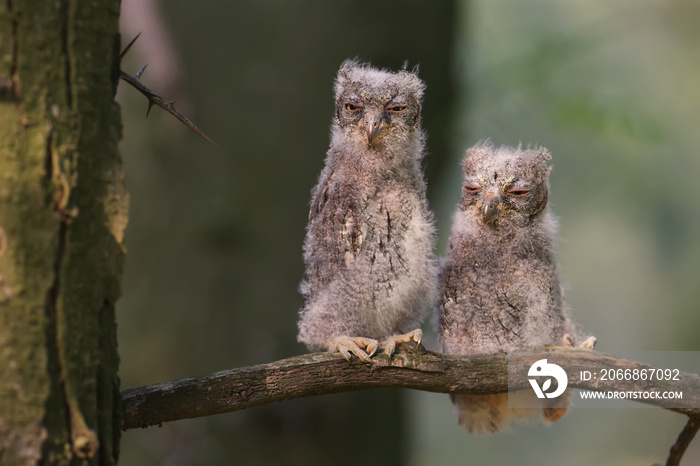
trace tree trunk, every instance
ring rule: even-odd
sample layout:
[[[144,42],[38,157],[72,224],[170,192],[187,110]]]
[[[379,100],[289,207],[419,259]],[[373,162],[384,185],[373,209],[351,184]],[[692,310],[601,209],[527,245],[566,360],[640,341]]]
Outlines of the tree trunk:
[[[121,130],[119,110],[114,101],[119,69],[118,0],[80,2],[73,0],[7,0],[0,2],[0,461],[3,465],[58,464],[116,464],[119,439],[119,381],[114,306],[117,299],[124,252],[122,241],[126,223],[127,199],[117,145]]]

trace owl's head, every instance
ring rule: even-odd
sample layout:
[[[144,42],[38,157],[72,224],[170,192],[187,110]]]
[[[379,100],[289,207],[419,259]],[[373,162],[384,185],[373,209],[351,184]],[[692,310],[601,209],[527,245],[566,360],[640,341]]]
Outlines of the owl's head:
[[[390,141],[402,140],[419,128],[420,120],[421,102],[425,86],[424,82],[418,77],[417,71],[401,70],[397,72],[376,69],[365,63],[360,63],[355,60],[347,60],[340,67],[335,84],[335,121],[344,133],[370,148],[380,148]]]
[[[463,189],[460,207],[464,211],[471,211],[481,224],[496,228],[509,224],[522,225],[546,208],[548,197],[548,181],[551,168],[546,163],[552,158],[546,148],[526,149],[503,146],[496,148],[487,142],[478,144],[468,150],[463,165]]]

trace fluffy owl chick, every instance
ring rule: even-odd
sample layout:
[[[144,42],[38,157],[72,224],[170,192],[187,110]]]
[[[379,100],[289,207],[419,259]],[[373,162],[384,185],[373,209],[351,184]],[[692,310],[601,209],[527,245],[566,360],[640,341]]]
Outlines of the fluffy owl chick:
[[[448,252],[441,267],[439,279],[439,309],[437,317],[437,328],[444,352],[456,354],[490,353],[556,344],[573,345],[577,337],[575,326],[567,315],[557,274],[553,247],[556,231],[556,223],[547,205],[550,154],[546,149],[524,150],[508,147],[495,148],[489,143],[482,143],[468,150],[463,166],[463,193],[454,217]],[[508,394],[488,395],[453,395],[452,399],[459,409],[459,422],[473,432],[497,432],[512,419],[535,417],[555,421],[566,413],[567,396],[540,402],[530,390],[510,395],[526,398],[527,404],[538,408],[508,409]],[[578,344],[592,349],[596,339],[592,337]]]
[[[341,65],[335,84],[335,118],[331,130],[331,142],[318,183],[313,190],[304,250],[306,273],[300,288],[304,301],[300,314],[298,339],[313,350],[339,351],[348,361],[353,354],[367,363],[380,346],[390,355],[397,344],[421,339],[420,321],[434,300],[436,269],[433,253],[434,233],[433,219],[427,207],[425,183],[421,168],[425,137],[420,126],[421,101],[425,85],[415,72],[404,70],[393,73],[353,61],[346,61]]]

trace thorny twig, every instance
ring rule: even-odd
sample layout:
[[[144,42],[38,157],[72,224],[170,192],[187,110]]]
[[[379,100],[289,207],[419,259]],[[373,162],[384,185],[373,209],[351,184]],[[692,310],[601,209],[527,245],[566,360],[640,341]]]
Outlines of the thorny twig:
[[[147,114],[148,116],[153,105],[159,106],[172,115],[200,136],[212,144],[217,145],[207,136],[190,120],[176,109],[174,105],[174,101],[167,101],[142,84],[139,80],[147,65],[144,65],[133,77],[120,69],[120,78],[125,81],[144,95],[145,95],[149,103]],[[139,33],[124,49],[119,56],[121,61],[141,34]]]

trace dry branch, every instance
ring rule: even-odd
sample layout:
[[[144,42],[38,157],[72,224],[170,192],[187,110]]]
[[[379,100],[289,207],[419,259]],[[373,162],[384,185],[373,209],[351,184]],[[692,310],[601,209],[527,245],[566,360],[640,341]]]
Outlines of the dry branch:
[[[679,466],[683,455],[699,429],[700,429],[700,417],[690,417],[686,425],[680,434],[676,442],[671,449],[666,465],[667,466]]]
[[[267,364],[222,371],[206,375],[125,390],[122,394],[123,430],[156,425],[175,420],[205,416],[235,411],[283,400],[333,393],[384,387],[407,388],[440,393],[465,392],[488,394],[508,391],[508,360],[506,354],[459,356],[428,352],[420,348],[405,347],[389,360],[383,353],[375,356],[376,364],[370,365],[354,361],[349,363],[332,353],[315,353],[298,356]],[[511,364],[529,364],[541,358],[565,366],[570,376],[569,387],[595,390],[601,388],[599,380],[580,382],[571,375],[583,370],[653,368],[647,365],[613,357],[599,352],[558,347],[540,351],[516,353],[511,356]],[[639,381],[615,381],[615,389],[627,391],[662,390],[683,390],[685,403],[696,408],[666,408],[690,416],[700,416],[700,376],[681,373],[682,382],[664,381],[645,382]],[[663,400],[644,400],[649,404],[664,407]]]
[[[603,369],[657,369],[652,366],[622,359],[595,351],[575,349],[568,347],[551,347],[541,350],[504,354],[458,356],[429,352],[420,347],[405,345],[389,359],[385,354],[374,355],[375,365],[355,361],[348,363],[336,353],[314,353],[290,358],[267,364],[222,371],[206,375],[125,390],[122,394],[122,430],[159,425],[165,422],[231,412],[279,401],[303,397],[375,388],[405,388],[442,393],[460,392],[486,394],[506,392],[509,388],[508,371],[518,367],[527,367],[542,358],[566,368],[570,387],[592,390],[611,390],[610,385],[603,385],[598,378],[582,382],[575,376],[583,370],[598,373]],[[643,402],[687,415],[690,419],[669,454],[667,466],[679,465],[684,452],[700,427],[700,376],[681,372],[679,381],[653,380],[618,380],[614,382],[614,390],[634,392],[655,390],[664,391],[682,391],[685,408],[670,407],[662,400],[650,399]],[[510,384],[510,388],[527,388],[524,379],[521,385]]]

